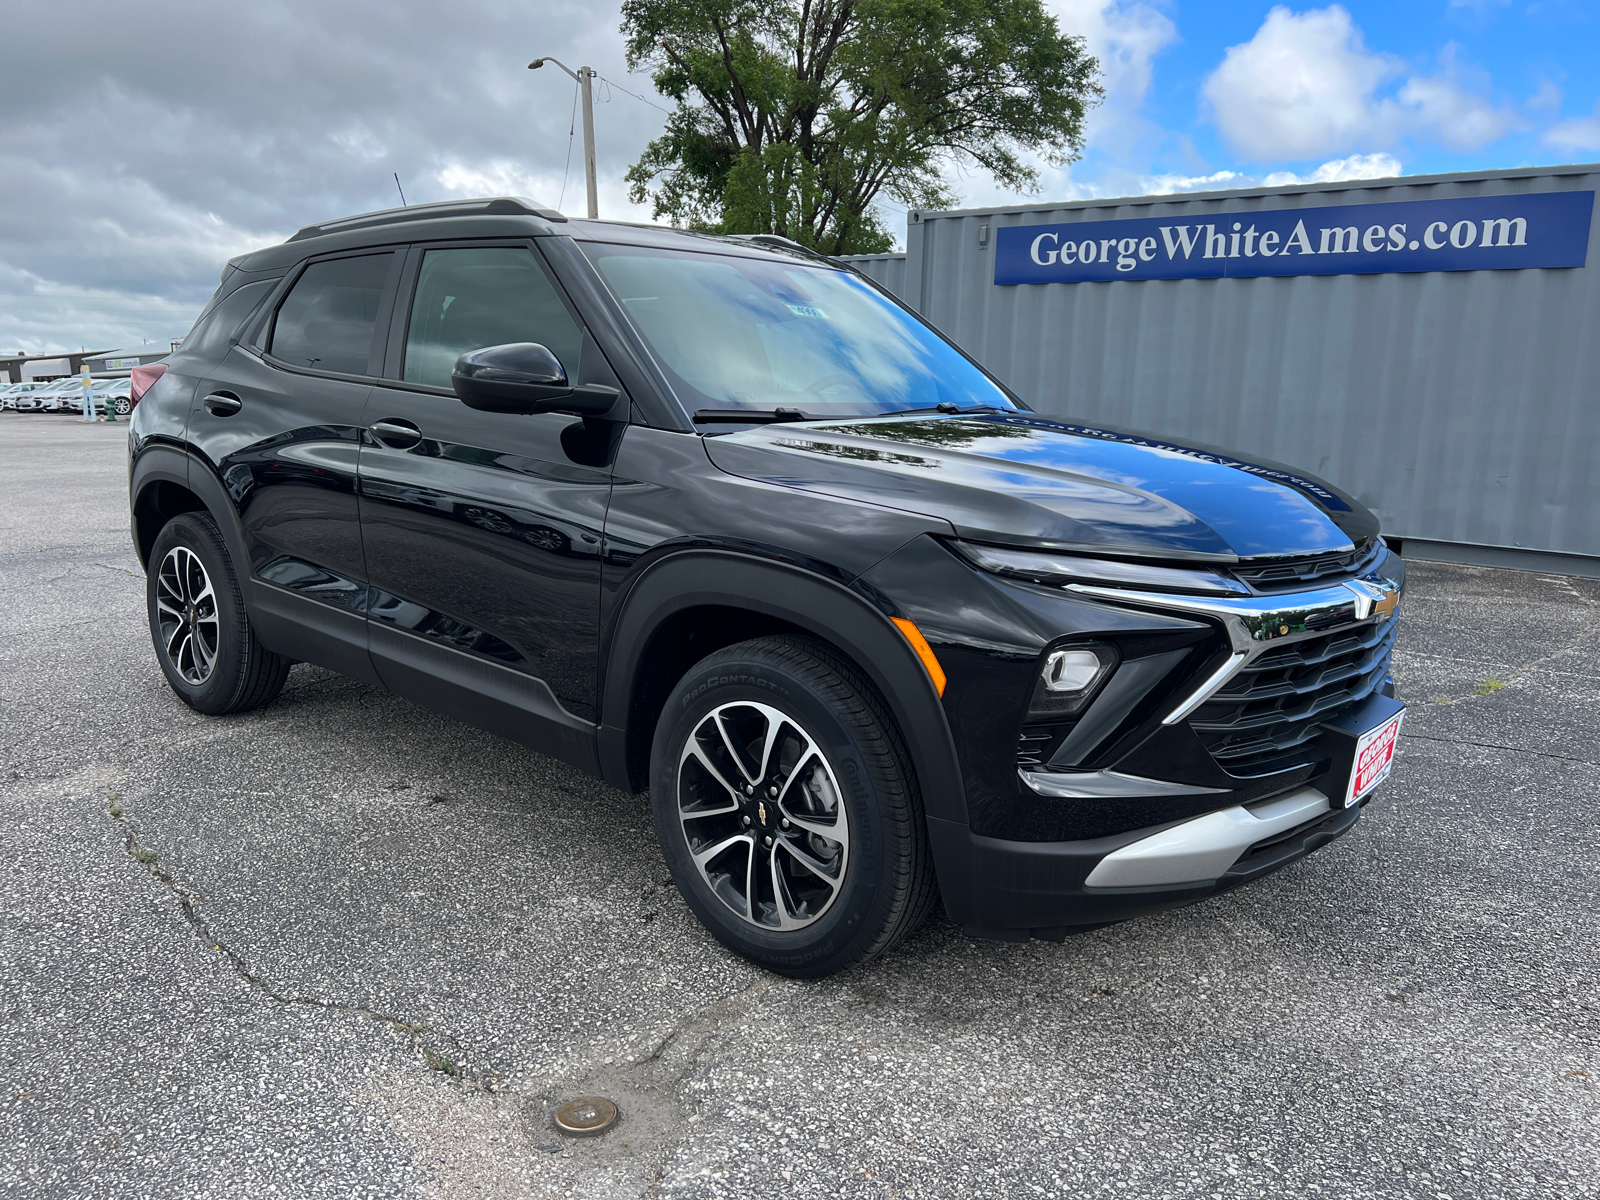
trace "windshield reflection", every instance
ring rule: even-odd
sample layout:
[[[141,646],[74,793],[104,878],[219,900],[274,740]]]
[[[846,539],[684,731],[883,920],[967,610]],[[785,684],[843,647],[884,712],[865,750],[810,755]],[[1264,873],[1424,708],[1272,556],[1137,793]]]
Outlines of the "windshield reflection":
[[[661,364],[688,410],[792,408],[819,418],[868,415],[953,404],[963,408],[985,405],[1015,411],[1003,392],[938,334],[849,272],[806,263],[628,246],[585,244],[584,248]]]

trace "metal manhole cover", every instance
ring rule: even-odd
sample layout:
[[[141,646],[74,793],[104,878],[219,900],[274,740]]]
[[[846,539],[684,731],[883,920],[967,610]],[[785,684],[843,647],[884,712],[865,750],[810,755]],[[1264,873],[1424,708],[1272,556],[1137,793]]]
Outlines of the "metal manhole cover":
[[[571,1137],[591,1137],[604,1133],[617,1121],[618,1111],[613,1102],[601,1097],[580,1097],[566,1102],[556,1110],[555,1123],[559,1132]]]

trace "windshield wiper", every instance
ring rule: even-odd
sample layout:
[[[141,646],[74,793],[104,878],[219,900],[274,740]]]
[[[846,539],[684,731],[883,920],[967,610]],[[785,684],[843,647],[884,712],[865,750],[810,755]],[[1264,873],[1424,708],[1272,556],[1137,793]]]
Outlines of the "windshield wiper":
[[[912,415],[920,413],[961,414],[1004,411],[997,406],[991,405],[977,405],[964,408],[951,402],[942,402],[935,406],[866,414],[872,418],[905,415]]]
[[[803,421],[812,419],[798,409],[780,408],[768,409],[704,409],[694,412],[692,419],[695,424],[716,424],[720,423],[763,424]]]

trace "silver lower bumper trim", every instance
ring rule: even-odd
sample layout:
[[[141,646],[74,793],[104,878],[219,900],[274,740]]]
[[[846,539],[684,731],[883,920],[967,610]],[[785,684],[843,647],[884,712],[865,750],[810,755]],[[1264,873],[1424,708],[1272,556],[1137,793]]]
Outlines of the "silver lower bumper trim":
[[[1328,798],[1314,787],[1304,786],[1285,795],[1247,806],[1235,806],[1198,817],[1127,845],[1103,858],[1084,882],[1087,887],[1125,887],[1206,882],[1222,876],[1253,843],[1291,829],[1331,810]]]
[[[1025,785],[1037,795],[1055,798],[1091,799],[1134,798],[1222,793],[1227,790],[1144,778],[1108,770],[1081,772],[1028,771],[1019,769],[1018,774]]]

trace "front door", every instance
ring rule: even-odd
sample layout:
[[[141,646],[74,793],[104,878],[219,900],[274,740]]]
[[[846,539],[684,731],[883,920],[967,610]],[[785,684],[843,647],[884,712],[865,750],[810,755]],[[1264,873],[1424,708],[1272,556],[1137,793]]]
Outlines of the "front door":
[[[573,416],[492,414],[467,408],[451,389],[451,369],[460,354],[492,345],[536,341],[554,351],[575,383],[584,377],[584,355],[596,353],[573,312],[531,247],[521,244],[435,248],[413,252],[409,308],[395,316],[403,353],[391,357],[393,378],[375,387],[367,403],[360,465],[362,530],[369,581],[372,656],[379,674],[391,689],[567,758],[586,761],[592,752],[577,745],[596,716],[600,550],[610,479],[609,465],[589,465],[568,454],[584,424]],[[520,713],[558,725],[554,743],[529,728]]]

